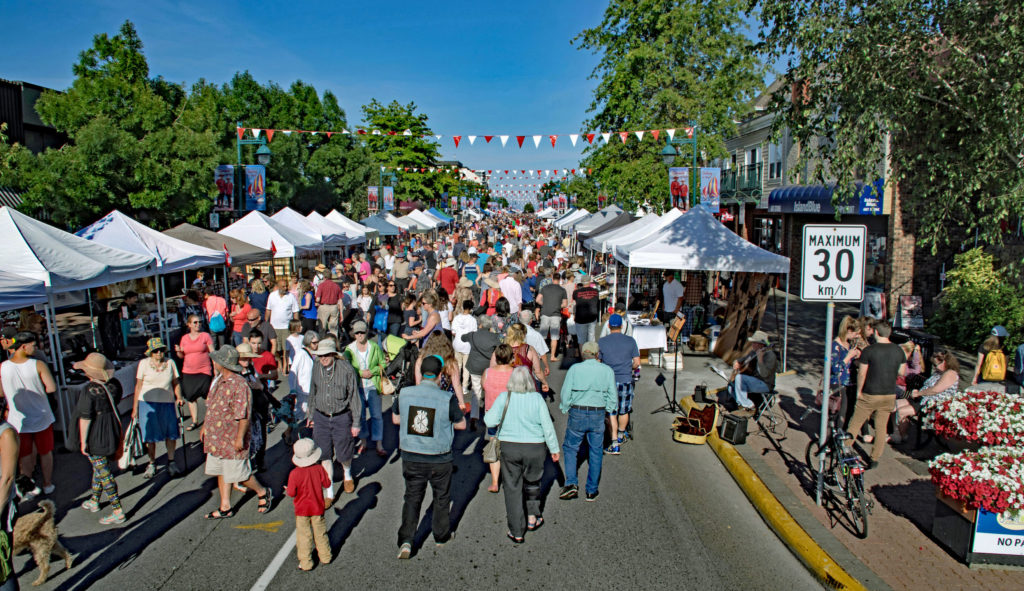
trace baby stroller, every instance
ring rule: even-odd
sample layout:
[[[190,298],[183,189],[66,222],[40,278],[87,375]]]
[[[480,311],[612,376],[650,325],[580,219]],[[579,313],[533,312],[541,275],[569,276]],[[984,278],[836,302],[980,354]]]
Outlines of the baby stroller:
[[[384,341],[383,351],[388,362],[384,373],[396,387],[396,392],[404,387],[415,383],[415,365],[419,352],[416,345],[400,337],[389,335]]]

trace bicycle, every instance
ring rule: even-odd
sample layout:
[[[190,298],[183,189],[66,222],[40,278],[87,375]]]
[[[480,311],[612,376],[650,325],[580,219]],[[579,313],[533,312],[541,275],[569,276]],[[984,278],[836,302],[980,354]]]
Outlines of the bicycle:
[[[829,418],[829,434],[825,445],[824,482],[825,488],[836,501],[838,506],[849,515],[854,528],[854,532],[861,540],[868,536],[868,517],[874,504],[865,491],[863,476],[866,467],[861,457],[850,447],[844,443],[853,437],[837,426],[836,420]],[[820,447],[816,437],[808,443],[805,452],[805,461],[816,485],[817,484]],[[841,499],[838,493],[843,494]]]

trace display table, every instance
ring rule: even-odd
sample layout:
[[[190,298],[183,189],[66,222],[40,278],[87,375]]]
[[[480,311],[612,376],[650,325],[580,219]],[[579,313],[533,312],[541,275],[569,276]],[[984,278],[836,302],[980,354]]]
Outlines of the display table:
[[[633,337],[637,343],[638,349],[642,350],[647,349],[663,349],[667,347],[667,340],[666,329],[664,325],[649,326],[637,325],[633,327]]]

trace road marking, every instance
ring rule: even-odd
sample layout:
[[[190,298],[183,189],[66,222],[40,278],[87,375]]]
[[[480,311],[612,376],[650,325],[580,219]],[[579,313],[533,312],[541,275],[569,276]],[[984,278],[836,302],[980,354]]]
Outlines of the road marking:
[[[296,544],[296,535],[294,531],[292,533],[259,578],[252,587],[250,591],[265,591],[269,586],[276,574],[284,563],[288,558]]]
[[[276,533],[284,523],[283,521],[276,521],[267,523],[250,525],[242,525],[234,526],[235,529],[252,530],[257,530],[272,533]]]

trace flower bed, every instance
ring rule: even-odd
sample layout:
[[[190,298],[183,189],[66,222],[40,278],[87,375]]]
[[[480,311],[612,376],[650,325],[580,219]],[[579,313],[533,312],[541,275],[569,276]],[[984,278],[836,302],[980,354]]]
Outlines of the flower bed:
[[[981,508],[994,513],[1002,513],[1006,511],[1024,511],[1024,450],[1019,448],[989,447],[976,452],[963,452],[956,454],[943,454],[928,463],[932,481],[940,492],[973,508]]]
[[[1024,447],[1024,398],[997,392],[959,392],[955,395],[939,401],[930,410],[931,426],[939,436],[949,439],[956,439],[985,446],[999,446]]]

